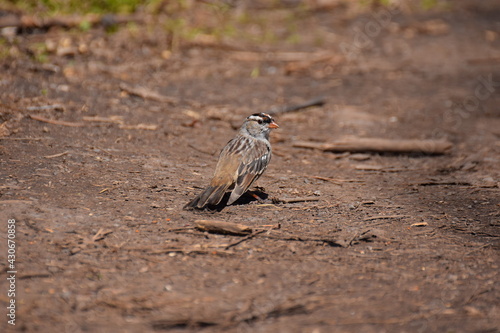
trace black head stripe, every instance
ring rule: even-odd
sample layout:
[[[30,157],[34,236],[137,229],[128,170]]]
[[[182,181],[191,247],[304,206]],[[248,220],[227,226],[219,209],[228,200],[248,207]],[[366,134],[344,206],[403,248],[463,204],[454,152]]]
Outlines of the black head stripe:
[[[255,113],[248,117],[248,119],[250,119],[265,123],[269,124],[274,121],[273,120],[271,116],[265,113]]]

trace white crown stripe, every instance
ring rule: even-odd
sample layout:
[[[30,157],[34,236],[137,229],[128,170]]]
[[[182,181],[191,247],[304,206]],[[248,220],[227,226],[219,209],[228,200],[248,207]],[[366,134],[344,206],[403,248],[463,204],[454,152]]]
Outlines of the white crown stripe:
[[[259,121],[259,120],[263,121],[264,119],[262,117],[258,116],[251,116],[247,118],[250,120],[254,120]]]

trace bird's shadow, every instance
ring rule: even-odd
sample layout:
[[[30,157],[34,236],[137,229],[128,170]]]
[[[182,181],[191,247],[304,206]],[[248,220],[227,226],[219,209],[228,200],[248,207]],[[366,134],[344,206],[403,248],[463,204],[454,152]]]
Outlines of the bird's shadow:
[[[253,190],[249,190],[245,192],[242,196],[235,201],[232,205],[246,205],[252,202],[257,201],[264,201],[269,197],[267,193],[264,192],[262,188],[257,187]],[[208,206],[207,208],[210,210],[219,212],[223,210],[227,205],[231,192],[227,192],[219,204],[214,206]]]

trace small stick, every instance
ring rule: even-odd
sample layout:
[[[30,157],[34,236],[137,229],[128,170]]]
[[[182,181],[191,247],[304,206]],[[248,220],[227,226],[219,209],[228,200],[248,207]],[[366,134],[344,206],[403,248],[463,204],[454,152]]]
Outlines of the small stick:
[[[43,157],[49,159],[58,157],[66,155],[70,152],[68,151],[66,151],[64,152],[52,155],[45,156]]]
[[[241,239],[236,242],[230,244],[225,247],[225,250],[227,250],[232,247],[236,246],[244,242],[245,241],[250,239],[256,236],[257,235],[269,231],[267,230],[260,230],[255,232]]]
[[[0,140],[7,140],[24,141],[39,141],[47,139],[45,138],[18,138],[4,137],[0,137]]]
[[[195,228],[193,227],[183,227],[181,228],[172,228],[165,231],[168,232],[178,232],[191,230],[195,230]]]
[[[342,186],[342,183],[332,178],[319,176],[307,176],[305,177],[321,180],[331,182],[337,185]]]
[[[18,277],[21,280],[25,279],[40,278],[44,278],[49,277],[52,275],[49,273],[39,272],[41,273],[30,273],[22,275]]]
[[[147,130],[153,130],[153,131],[158,129],[158,125],[154,124],[148,124],[140,123],[136,125],[130,125],[120,124],[119,127],[121,129],[128,129]]]
[[[110,123],[123,124],[123,120],[122,117],[118,116],[105,117],[97,116],[84,116],[83,119],[84,121],[95,122],[101,122]]]
[[[316,197],[298,197],[296,198],[277,198],[273,199],[276,200],[278,202],[285,203],[289,203],[306,202],[319,201],[320,199]]]
[[[311,176],[305,175],[305,177],[307,177],[315,179],[327,181],[335,183],[341,183],[339,184],[337,185],[342,185],[343,182],[348,183],[364,183],[364,181],[360,180],[343,179],[339,179],[327,177],[319,176]]]
[[[34,115],[29,115],[30,118],[35,120],[43,122],[52,124],[57,125],[72,127],[80,127],[85,125],[82,123],[69,122],[57,120],[49,119],[40,116]]]
[[[301,104],[280,107],[276,107],[269,110],[266,113],[273,115],[284,113],[297,111],[311,107],[316,106],[323,106],[326,102],[324,97],[320,96],[312,99]]]
[[[270,230],[274,230],[281,229],[281,224],[279,223],[275,225],[262,225],[259,227],[263,227],[270,228]]]
[[[369,221],[379,219],[387,219],[400,218],[411,217],[408,215],[383,215],[379,216],[376,216],[368,217],[362,220],[366,221]]]
[[[25,204],[30,204],[34,202],[30,200],[21,200],[11,199],[9,200],[0,200],[0,204],[18,204],[16,203]]]
[[[213,156],[215,155],[217,151],[213,151],[213,152],[208,151],[198,148],[196,145],[189,143],[188,146],[201,153]]]
[[[63,105],[59,104],[53,104],[53,105],[35,106],[27,107],[26,110],[29,111],[34,111],[49,110],[64,111],[65,109],[65,107]]]
[[[227,255],[234,254],[233,252],[220,250],[219,248],[207,248],[205,249],[197,247],[192,247],[180,248],[176,247],[168,248],[164,248],[158,249],[150,247],[137,247],[135,248],[124,248],[124,250],[129,251],[133,251],[146,252],[150,254],[160,254],[173,253],[192,254],[190,253],[204,254]]]
[[[322,242],[328,244],[329,246],[340,247],[348,247],[340,240],[325,238],[314,238],[299,236],[291,235],[291,236],[269,235],[264,235],[263,237],[271,239],[286,241],[310,242]]]
[[[111,230],[106,230],[102,228],[100,228],[97,232],[92,238],[92,241],[96,242],[97,241],[103,240],[107,235],[113,233],[113,231]]]

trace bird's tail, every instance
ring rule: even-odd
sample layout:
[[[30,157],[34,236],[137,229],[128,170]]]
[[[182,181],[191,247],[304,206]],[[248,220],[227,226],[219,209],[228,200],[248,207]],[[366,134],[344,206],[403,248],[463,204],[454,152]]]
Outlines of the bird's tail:
[[[192,200],[184,206],[184,209],[189,209],[193,208],[198,209],[202,209],[208,206],[215,206],[219,204],[224,196],[225,193],[230,186],[210,186],[205,189]]]

